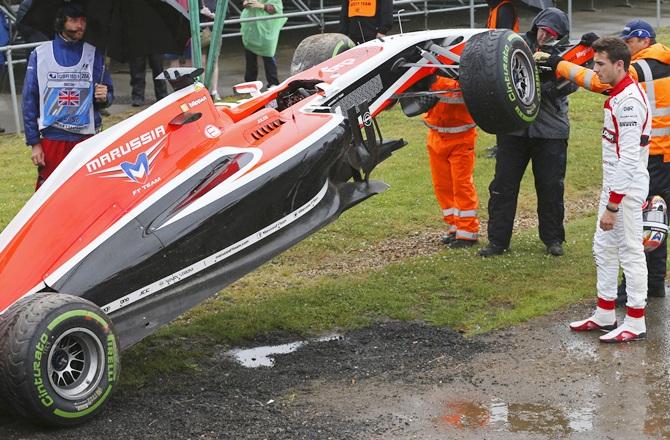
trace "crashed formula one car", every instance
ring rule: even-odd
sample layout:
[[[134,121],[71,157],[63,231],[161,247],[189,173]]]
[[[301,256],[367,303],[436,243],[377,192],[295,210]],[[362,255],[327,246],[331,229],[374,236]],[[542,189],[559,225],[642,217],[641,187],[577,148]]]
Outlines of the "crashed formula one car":
[[[345,210],[388,187],[384,183],[367,179],[373,168],[406,142],[383,139],[374,117],[398,101],[407,115],[420,115],[437,102],[429,87],[435,74],[460,78],[465,99],[477,123],[488,131],[508,131],[531,123],[540,108],[538,74],[530,52],[522,38],[512,32],[457,29],[419,32],[388,37],[357,46],[317,65],[334,51],[315,40],[299,47],[294,61],[305,69],[276,87],[234,106],[215,106],[208,92],[191,73],[177,70],[165,72],[177,90],[160,102],[85,141],[71,153],[0,235],[0,396],[17,413],[42,423],[67,426],[85,421],[100,411],[120,379],[120,350],[129,347],[247,273],[336,219]]]

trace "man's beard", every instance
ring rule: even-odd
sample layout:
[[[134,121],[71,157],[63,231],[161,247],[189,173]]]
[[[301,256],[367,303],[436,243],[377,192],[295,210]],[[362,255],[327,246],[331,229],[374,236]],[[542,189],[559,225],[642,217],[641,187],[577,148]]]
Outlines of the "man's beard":
[[[65,38],[72,41],[78,41],[82,39],[83,39],[84,33],[83,31],[67,30],[67,29],[62,32],[62,33]]]

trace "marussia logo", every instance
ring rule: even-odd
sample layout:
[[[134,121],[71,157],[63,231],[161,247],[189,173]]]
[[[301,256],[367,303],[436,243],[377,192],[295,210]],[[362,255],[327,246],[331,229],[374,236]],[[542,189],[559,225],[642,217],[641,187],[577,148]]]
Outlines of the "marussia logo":
[[[109,167],[89,174],[98,176],[108,178],[122,178],[135,183],[145,183],[150,174],[152,165],[165,144],[166,138],[162,138],[155,144],[143,152],[139,153],[136,157],[134,162],[125,161],[116,166]]]
[[[121,169],[123,170],[127,177],[133,181],[138,182],[141,180],[143,182],[150,173],[150,168],[149,161],[145,152],[138,155],[135,163],[124,162],[120,164]]]

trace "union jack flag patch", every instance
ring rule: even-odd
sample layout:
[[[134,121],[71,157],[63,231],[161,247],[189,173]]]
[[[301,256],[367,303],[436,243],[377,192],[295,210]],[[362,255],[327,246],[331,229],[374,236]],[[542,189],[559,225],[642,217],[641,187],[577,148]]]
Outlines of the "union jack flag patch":
[[[58,106],[80,106],[80,90],[74,89],[64,89],[59,91],[58,98]]]

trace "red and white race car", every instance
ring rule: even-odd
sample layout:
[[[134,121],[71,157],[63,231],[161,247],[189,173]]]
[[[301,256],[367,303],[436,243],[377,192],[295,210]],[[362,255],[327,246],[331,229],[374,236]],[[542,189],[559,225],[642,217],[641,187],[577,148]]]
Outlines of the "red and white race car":
[[[67,425],[81,423],[100,411],[117,385],[120,371],[120,350],[129,347],[247,273],[337,218],[343,211],[388,187],[368,178],[373,168],[406,142],[382,139],[374,117],[398,101],[408,115],[421,114],[437,102],[429,87],[435,74],[460,78],[465,99],[478,125],[491,132],[504,131],[530,124],[539,109],[539,79],[531,53],[521,37],[511,32],[455,29],[392,35],[352,48],[320,62],[347,47],[340,36],[313,36],[298,47],[293,64],[301,71],[270,91],[256,94],[252,83],[245,86],[257,95],[235,106],[216,106],[193,72],[173,69],[164,73],[177,90],[156,104],[78,145],[0,235],[0,395],[17,413],[48,424]]]

